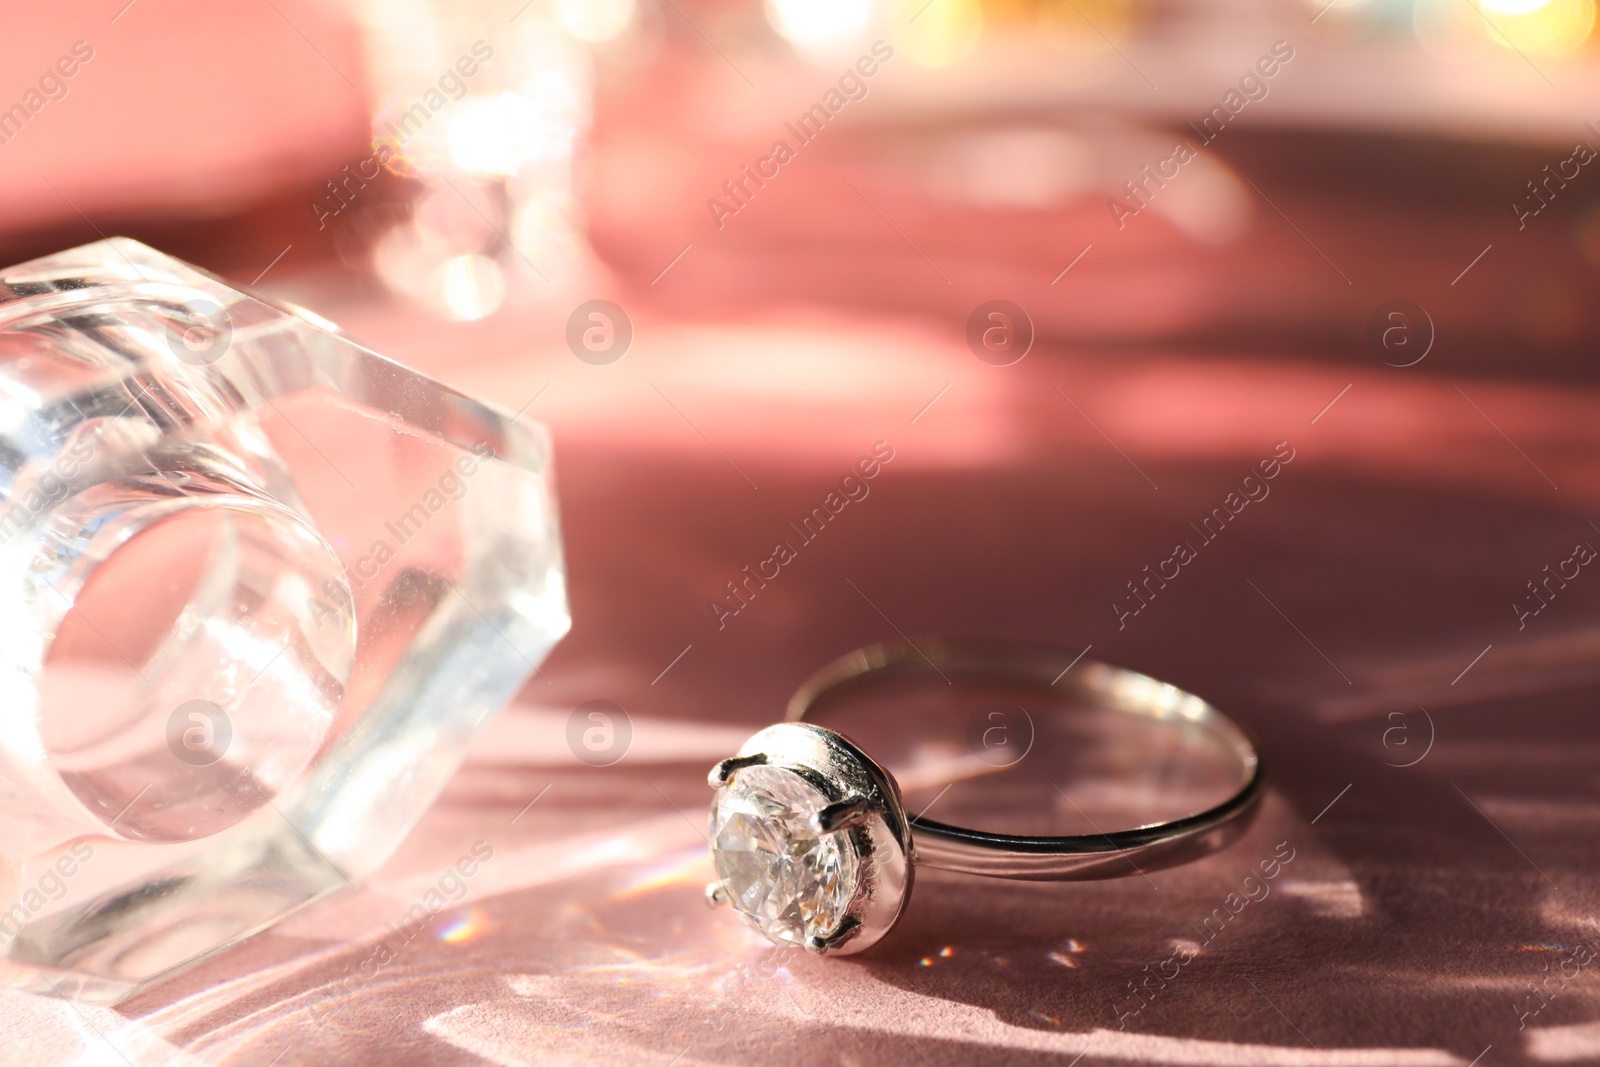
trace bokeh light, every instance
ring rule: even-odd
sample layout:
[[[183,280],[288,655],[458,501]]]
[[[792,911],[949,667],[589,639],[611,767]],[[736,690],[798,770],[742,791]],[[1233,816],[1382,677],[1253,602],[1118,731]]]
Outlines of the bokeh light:
[[[1490,36],[1495,44],[1529,53],[1556,55],[1574,51],[1587,40],[1592,30],[1595,16],[1593,0],[1483,0],[1484,6],[1492,10],[1483,12],[1484,19],[1490,26]]]
[[[984,13],[977,0],[909,0],[901,9],[896,21],[895,40],[914,63],[926,67],[946,67],[968,56],[976,47],[984,29]]]
[[[565,161],[571,157],[578,134],[587,121],[586,97],[570,79],[553,74],[538,76],[525,92],[463,99],[450,118],[448,137],[450,163],[464,172],[482,175],[513,175],[533,164]]]
[[[435,272],[433,283],[446,315],[459,321],[472,321],[484,318],[499,308],[505,297],[505,283],[502,271],[495,261],[479,254],[468,254],[449,258]]]
[[[1483,7],[1502,13],[1518,15],[1527,14],[1550,5],[1551,0],[1482,0]]]
[[[620,37],[632,22],[636,9],[636,0],[558,0],[557,13],[562,27],[574,38],[589,43],[605,43]]]
[[[1450,61],[1473,61],[1495,48],[1531,55],[1559,55],[1575,51],[1590,38],[1595,20],[1594,0],[1480,0],[1418,0],[1412,18],[1420,44],[1436,57]]]
[[[874,7],[872,0],[765,0],[766,17],[777,33],[804,53],[819,54],[837,53],[859,46],[864,40],[872,22]]]

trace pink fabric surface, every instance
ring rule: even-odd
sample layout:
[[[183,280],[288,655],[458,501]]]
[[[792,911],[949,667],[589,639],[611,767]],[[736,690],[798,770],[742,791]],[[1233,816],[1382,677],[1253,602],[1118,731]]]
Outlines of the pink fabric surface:
[[[514,408],[550,382],[531,412],[555,428],[576,626],[382,875],[112,1010],[4,995],[7,1058],[150,1063],[902,1063],[1465,1064],[1592,1060],[1600,1046],[1600,1001],[1590,968],[1569,962],[1596,938],[1593,843],[1597,585],[1583,574],[1520,632],[1511,606],[1532,577],[1588,539],[1597,400],[1589,390],[1347,368],[1042,349],[1009,369],[977,363],[953,326],[784,311],[741,325],[645,322],[637,352],[605,369],[545,349],[532,361],[494,356],[511,337],[559,335],[535,317],[494,319],[466,361],[409,317],[351,305],[340,317],[368,341]],[[849,959],[776,958],[732,913],[706,909],[705,768],[780,713],[790,689],[825,660],[899,630],[1048,640],[1175,681],[1235,714],[1263,737],[1271,791],[1248,835],[1207,860],[1149,876],[1082,884],[1005,883],[924,871],[903,924],[873,953]],[[896,454],[861,500],[721,630],[709,602],[879,439]],[[1172,585],[1120,629],[1113,602],[1283,440],[1295,458]],[[565,743],[569,714],[594,698],[624,707],[635,731],[626,758],[604,769],[578,763]],[[482,863],[422,935],[403,941],[394,925],[475,850]],[[941,803],[980,812],[993,794],[963,782]],[[1271,881],[1244,879],[1288,854]]]

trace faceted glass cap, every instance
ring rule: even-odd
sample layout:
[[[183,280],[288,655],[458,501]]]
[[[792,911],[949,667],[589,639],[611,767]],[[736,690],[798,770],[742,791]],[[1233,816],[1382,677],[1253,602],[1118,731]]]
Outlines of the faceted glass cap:
[[[0,271],[0,727],[0,982],[87,998],[114,999],[372,872],[391,854],[458,767],[473,736],[516,691],[570,626],[547,434],[388,360],[296,310],[271,303],[131,240],[114,238]]]

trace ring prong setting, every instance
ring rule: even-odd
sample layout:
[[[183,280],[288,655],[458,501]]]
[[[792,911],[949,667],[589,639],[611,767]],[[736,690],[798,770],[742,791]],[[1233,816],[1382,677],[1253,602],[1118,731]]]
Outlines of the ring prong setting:
[[[816,812],[812,819],[813,829],[819,834],[828,834],[860,825],[867,821],[872,812],[871,802],[865,798],[857,796],[829,805]]]
[[[815,955],[821,956],[837,950],[856,936],[861,927],[861,921],[853,916],[846,918],[834,932],[826,937],[809,937],[806,941],[806,949]]]
[[[758,752],[753,754],[733,757],[718,762],[710,771],[707,778],[708,784],[714,788],[724,788],[737,770],[748,767],[767,764],[767,755]]]
[[[708,907],[715,907],[729,904],[729,898],[726,890],[720,882],[710,882],[705,888],[705,898]]]

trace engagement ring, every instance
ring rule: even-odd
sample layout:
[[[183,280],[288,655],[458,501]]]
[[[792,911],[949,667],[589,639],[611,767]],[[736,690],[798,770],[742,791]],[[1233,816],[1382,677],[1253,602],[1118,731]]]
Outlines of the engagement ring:
[[[1064,650],[1024,644],[921,639],[876,645],[845,655],[813,675],[790,700],[785,722],[764,728],[712,769],[711,850],[718,880],[706,888],[709,902],[729,904],[755,928],[778,945],[801,945],[818,955],[858,953],[879,941],[897,923],[909,899],[916,865],[1013,880],[1086,880],[1131,875],[1188,861],[1224,846],[1246,827],[1263,785],[1257,746],[1245,730],[1197,696],[1142,674],[1085,659]],[[870,679],[930,669],[948,684],[952,677],[1038,690],[1058,701],[1126,713],[1202,739],[1225,761],[1232,794],[1220,803],[1186,816],[1125,829],[1070,836],[1024,836],[965,829],[906,814],[895,778],[847,736],[805,720],[817,706]]]

